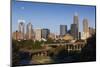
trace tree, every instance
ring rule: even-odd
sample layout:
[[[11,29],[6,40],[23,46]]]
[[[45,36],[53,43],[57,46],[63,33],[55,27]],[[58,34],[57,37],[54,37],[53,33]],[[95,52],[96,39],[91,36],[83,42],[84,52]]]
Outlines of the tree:
[[[82,49],[82,53],[81,54],[82,60],[90,61],[91,59],[91,61],[94,60],[92,61],[96,60],[96,34],[93,35],[93,36],[87,39],[87,45]]]

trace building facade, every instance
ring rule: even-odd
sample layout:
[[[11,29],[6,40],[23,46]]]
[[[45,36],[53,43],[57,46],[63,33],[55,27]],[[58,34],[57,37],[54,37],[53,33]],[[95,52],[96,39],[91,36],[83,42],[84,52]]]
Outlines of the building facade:
[[[83,28],[82,39],[87,39],[89,36],[89,29],[88,24],[88,20],[89,19],[85,18],[83,20]]]
[[[88,21],[89,20],[85,18],[84,20],[83,18],[83,32],[89,32]]]
[[[67,34],[67,25],[60,25],[60,35],[62,36]]]
[[[33,27],[31,23],[28,23],[26,29],[26,39],[28,40],[32,40],[33,36]]]
[[[15,40],[20,40],[20,37],[21,33],[17,31],[12,33],[12,38]]]
[[[78,29],[76,24],[71,24],[71,35],[73,36],[74,40],[77,40],[78,38]]]
[[[77,29],[76,33],[77,31],[77,38],[74,39],[79,39],[79,21],[78,14],[76,12],[75,15],[73,17],[73,24],[76,24]]]
[[[24,40],[25,34],[25,28],[24,30],[25,25],[24,22],[26,21],[23,20],[19,20],[18,23],[19,23],[18,27],[18,31],[20,34],[20,38],[18,39],[23,40]]]
[[[41,29],[41,34],[42,38],[47,39],[49,34],[50,34],[50,30],[48,29]]]
[[[34,29],[35,39],[36,40],[41,41],[42,37],[41,36],[41,29]]]

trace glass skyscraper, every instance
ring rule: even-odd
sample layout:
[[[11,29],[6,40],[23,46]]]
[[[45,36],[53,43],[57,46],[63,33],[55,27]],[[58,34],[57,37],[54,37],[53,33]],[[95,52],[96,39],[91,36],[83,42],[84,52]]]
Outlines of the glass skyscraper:
[[[25,38],[30,39],[32,39],[33,34],[33,30],[32,27],[33,27],[31,23],[28,23],[27,26],[26,33],[27,37]]]
[[[72,25],[72,27],[75,27],[75,33],[76,35],[75,35],[75,39],[79,39],[79,18],[78,18],[78,14],[76,12],[73,18],[73,23],[74,25]],[[76,24],[76,25],[75,25]],[[77,30],[76,30],[77,29]]]
[[[62,36],[67,34],[67,25],[60,25],[60,35]]]
[[[71,24],[71,35],[73,36],[74,40],[77,40],[78,38],[78,31],[77,24]]]
[[[23,40],[25,35],[25,30],[24,29],[25,25],[24,22],[26,21],[22,20],[18,20],[19,25],[18,26],[18,32],[21,34],[19,39]]]
[[[50,34],[50,30],[48,29],[43,29],[41,30],[42,38],[47,39],[49,34]]]

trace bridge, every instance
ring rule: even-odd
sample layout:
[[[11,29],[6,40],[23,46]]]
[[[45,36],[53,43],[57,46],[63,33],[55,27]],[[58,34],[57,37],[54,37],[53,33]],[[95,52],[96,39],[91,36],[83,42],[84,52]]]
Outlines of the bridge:
[[[24,53],[24,52],[29,54],[30,57],[35,56],[48,56],[48,53],[49,49],[42,49],[32,50],[24,49],[20,49],[19,51]]]
[[[56,46],[55,50],[56,49],[56,52],[59,49],[59,47],[63,46],[64,50],[66,50],[67,52],[71,52],[71,51],[79,51],[80,52],[85,45],[85,43],[84,42],[81,42],[81,43],[61,43],[61,44],[46,44],[44,45],[44,44],[42,44],[42,47],[45,47],[44,49],[36,49],[36,50],[21,49],[19,51],[22,51],[22,52],[28,52],[30,57],[32,57],[32,56],[48,56],[49,55],[49,51],[52,50],[52,46]],[[48,48],[48,47],[51,47],[51,48]],[[46,47],[45,46],[46,46]]]
[[[73,51],[81,51],[81,49],[87,44],[84,42],[81,42],[77,43],[62,43],[50,44],[46,44],[44,45],[43,43],[44,47],[45,45],[48,47],[56,46],[57,47],[64,46],[64,49],[68,51],[68,52]]]

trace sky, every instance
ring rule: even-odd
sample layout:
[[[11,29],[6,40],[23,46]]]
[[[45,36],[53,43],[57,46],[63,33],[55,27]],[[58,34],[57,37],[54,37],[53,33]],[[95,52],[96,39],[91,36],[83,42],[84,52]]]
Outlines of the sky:
[[[76,12],[79,18],[79,29],[82,33],[83,24],[83,22],[82,24],[84,18],[87,18],[88,20],[89,27],[91,27],[95,28],[95,11],[96,13],[95,8],[95,6],[84,6],[80,5],[64,4],[59,4],[49,3],[33,2],[24,2],[12,0],[12,32],[16,31],[17,29],[18,31],[18,20],[22,19],[25,20],[25,25],[26,25],[30,22],[32,23],[33,27],[33,29],[38,28],[46,28],[51,29],[49,30],[53,33],[59,34],[60,30],[58,29],[60,29],[60,25],[67,25],[68,31],[70,28],[70,26],[73,22],[73,17],[75,14]]]

